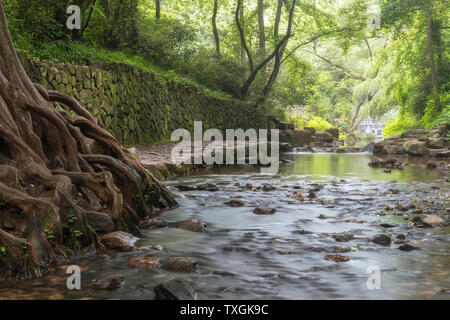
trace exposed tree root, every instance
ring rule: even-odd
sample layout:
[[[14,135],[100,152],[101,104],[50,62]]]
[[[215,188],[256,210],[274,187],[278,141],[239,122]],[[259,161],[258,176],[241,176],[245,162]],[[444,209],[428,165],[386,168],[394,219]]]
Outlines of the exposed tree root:
[[[152,215],[157,209],[173,207],[178,205],[169,190],[161,184],[107,131],[100,127],[94,117],[75,99],[53,90],[46,90],[43,86],[31,83],[19,61],[10,39],[2,6],[0,1],[0,278],[28,278],[40,276],[49,266],[67,262],[73,254],[92,247],[102,248],[97,241],[97,231],[90,224],[88,219],[99,218],[114,222],[114,230],[125,230],[139,235],[139,220]],[[100,147],[105,151],[100,154],[93,152]],[[77,115],[72,117],[70,111]]]

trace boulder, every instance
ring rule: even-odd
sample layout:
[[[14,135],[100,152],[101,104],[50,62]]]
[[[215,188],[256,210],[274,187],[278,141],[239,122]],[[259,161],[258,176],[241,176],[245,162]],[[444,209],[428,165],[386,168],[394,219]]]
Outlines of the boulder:
[[[313,127],[304,127],[303,130],[307,131],[312,134],[312,135],[316,133],[316,129]]]
[[[373,142],[371,142],[369,143],[360,149],[360,152],[367,152],[372,153],[374,149],[375,143]]]
[[[339,139],[339,129],[337,128],[328,128],[330,129],[326,129],[324,132],[329,134],[335,138],[335,139]]]
[[[426,141],[427,147],[433,149],[441,149],[445,147],[446,146],[446,142],[443,137],[442,139],[441,137],[437,138],[430,137],[426,139]]]
[[[426,154],[427,153],[426,142],[417,140],[408,140],[410,141],[406,141],[403,145],[404,150],[409,154],[417,156],[422,156]]]
[[[188,273],[192,272],[196,269],[198,265],[197,261],[189,257],[173,257],[163,262],[162,267],[165,270],[177,272],[184,272]]]
[[[100,237],[100,242],[108,248],[120,251],[131,251],[135,249],[134,245],[138,239],[132,235],[121,231],[111,232]]]
[[[190,219],[186,220],[180,221],[175,224],[176,228],[182,229],[195,232],[202,232],[206,231],[206,224],[203,222],[199,220],[195,219]]]
[[[181,278],[177,277],[165,281],[161,283],[154,287],[155,297],[156,300],[194,300],[195,296],[195,292],[189,282]]]
[[[140,227],[144,229],[148,228],[151,229],[162,228],[168,226],[168,223],[166,219],[162,217],[157,217],[153,218],[147,219],[140,223]]]
[[[331,236],[336,240],[334,241],[341,242],[346,242],[351,240],[355,237],[354,236],[352,233],[348,232],[344,232],[340,233],[336,233]]]
[[[313,136],[313,140],[314,142],[325,143],[331,143],[333,142],[335,138],[329,133],[325,132],[316,132]]]
[[[414,224],[420,226],[427,227],[431,227],[442,226],[446,225],[445,221],[441,218],[437,216],[434,215],[418,214],[413,219]]]

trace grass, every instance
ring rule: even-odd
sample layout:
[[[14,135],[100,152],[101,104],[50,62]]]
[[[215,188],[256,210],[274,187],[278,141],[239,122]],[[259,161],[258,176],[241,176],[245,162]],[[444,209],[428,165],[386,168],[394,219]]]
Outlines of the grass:
[[[190,78],[179,74],[172,70],[166,70],[156,65],[143,57],[124,51],[120,51],[97,47],[80,42],[74,42],[58,41],[45,43],[41,43],[38,47],[34,46],[27,41],[21,41],[20,39],[15,41],[15,45],[17,49],[25,52],[33,57],[38,59],[53,60],[62,63],[69,63],[81,65],[90,65],[108,62],[123,63],[134,66],[148,72],[161,75],[173,81],[198,87],[202,89],[205,95],[224,100],[231,100],[232,96],[227,93],[210,89]]]

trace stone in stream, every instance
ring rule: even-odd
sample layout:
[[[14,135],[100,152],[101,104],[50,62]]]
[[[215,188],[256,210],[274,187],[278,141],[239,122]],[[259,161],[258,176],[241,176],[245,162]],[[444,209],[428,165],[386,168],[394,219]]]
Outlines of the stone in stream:
[[[268,191],[273,191],[277,189],[273,186],[268,184],[264,184],[266,185],[263,185],[262,190],[267,192]]]
[[[181,191],[190,191],[197,190],[197,188],[192,186],[182,185],[177,185],[176,188]]]
[[[129,261],[128,266],[134,268],[136,268],[144,270],[152,270],[156,268],[158,266],[159,262],[159,258],[150,256],[148,256],[144,258],[140,257],[131,258]]]
[[[350,258],[348,257],[336,254],[334,255],[329,255],[325,256],[324,260],[332,260],[336,262],[346,262],[350,260]]]
[[[443,219],[439,217],[434,215],[418,214],[413,219],[414,224],[421,227],[430,227],[443,226],[446,224],[444,220]]]
[[[391,243],[391,238],[388,236],[384,234],[378,234],[372,238],[372,242],[374,242],[374,243],[386,246],[389,246]]]
[[[268,207],[256,207],[253,211],[254,214],[261,215],[267,215],[274,214],[276,210],[276,209]]]
[[[190,219],[186,220],[180,221],[175,224],[176,228],[182,229],[195,232],[202,232],[206,231],[206,224],[203,222],[199,220],[195,219]]]
[[[195,291],[187,280],[177,277],[176,278],[172,278],[161,283],[154,287],[155,296],[155,300],[194,300],[195,296]]]
[[[381,226],[379,227],[386,228],[392,228],[397,226],[386,223],[383,223],[379,225]]]
[[[132,251],[136,248],[134,245],[138,239],[132,235],[121,231],[117,231],[115,232],[109,233],[100,237],[99,238],[100,242],[108,248],[120,251]]]
[[[219,191],[219,188],[214,184],[208,183],[204,183],[206,184],[201,184],[197,186],[197,190],[204,191],[208,191],[212,192]]]
[[[177,272],[184,272],[188,273],[192,272],[196,269],[198,265],[197,261],[192,258],[188,257],[173,257],[163,262],[162,267],[165,270]]]
[[[333,245],[332,250],[333,252],[338,253],[350,252],[351,250],[352,249],[348,247],[334,246]]]
[[[112,290],[121,287],[123,283],[123,279],[122,275],[111,275],[104,279],[96,281],[92,286],[94,289],[101,290]]]
[[[313,199],[317,198],[317,197],[314,191],[309,191],[308,198]]]
[[[318,217],[318,219],[329,219],[330,217],[323,214],[320,214]]]
[[[413,246],[409,244],[404,244],[398,247],[398,249],[402,251],[408,251],[419,250],[420,248]]]
[[[162,217],[157,217],[153,218],[147,219],[140,223],[140,227],[144,229],[148,228],[152,229],[161,228],[168,226],[168,223],[166,219]]]
[[[331,236],[336,240],[334,241],[341,242],[346,242],[351,240],[355,237],[354,236],[352,233],[348,232],[344,232],[340,233],[336,233]]]
[[[240,199],[232,199],[225,203],[225,204],[231,207],[241,207],[245,205],[247,203],[244,200]]]

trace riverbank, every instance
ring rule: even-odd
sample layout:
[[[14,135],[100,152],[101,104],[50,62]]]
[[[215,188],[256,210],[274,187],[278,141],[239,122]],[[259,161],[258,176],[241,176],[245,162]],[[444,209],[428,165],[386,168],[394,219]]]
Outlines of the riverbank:
[[[366,165],[371,159],[371,154],[284,154],[278,176],[261,176],[256,167],[219,167],[168,180],[164,183],[177,195],[180,208],[159,213],[159,223],[148,224],[131,251],[108,250],[98,255],[92,254],[70,263],[80,265],[82,269],[82,290],[68,290],[65,285],[67,277],[64,265],[42,278],[26,282],[0,283],[0,297],[68,299],[155,299],[154,287],[177,276],[188,280],[200,299],[332,299],[341,298],[372,299],[402,299],[409,298],[446,299],[450,293],[448,274],[449,230],[447,225],[449,217],[449,185],[442,170],[427,170],[424,164],[412,163],[402,171],[394,171],[390,174]],[[368,265],[381,268],[381,290],[368,290],[366,285]],[[91,285],[113,275],[121,275],[120,286],[113,290],[98,290]],[[197,229],[181,228],[180,221],[197,220]],[[273,208],[271,214],[255,214],[257,207]]]

